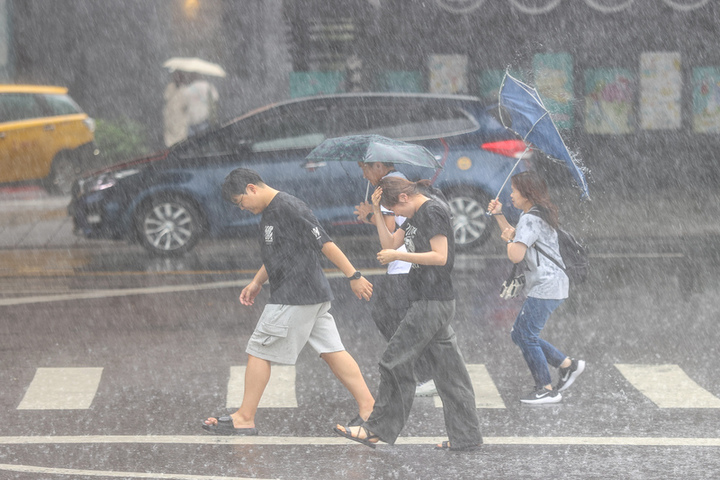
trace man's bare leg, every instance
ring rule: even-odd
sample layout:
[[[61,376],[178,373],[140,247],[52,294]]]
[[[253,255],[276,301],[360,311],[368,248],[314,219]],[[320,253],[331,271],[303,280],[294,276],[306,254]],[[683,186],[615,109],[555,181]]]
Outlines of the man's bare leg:
[[[248,361],[245,373],[244,393],[242,403],[239,409],[231,415],[233,422],[235,428],[255,428],[254,420],[261,398],[270,378],[271,370],[271,364],[270,362],[248,354]],[[211,417],[204,422],[208,425],[214,425],[217,423],[216,419]]]
[[[374,407],[374,399],[368,388],[358,365],[352,356],[346,351],[324,353],[321,356],[329,366],[334,374],[348,390],[357,402],[360,416],[366,421]]]

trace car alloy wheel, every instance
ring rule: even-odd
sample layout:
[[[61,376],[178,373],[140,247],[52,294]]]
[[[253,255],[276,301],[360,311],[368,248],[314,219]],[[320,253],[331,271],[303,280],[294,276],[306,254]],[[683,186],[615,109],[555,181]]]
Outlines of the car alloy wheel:
[[[461,250],[471,249],[482,245],[487,239],[490,233],[492,217],[485,214],[490,198],[483,192],[470,187],[466,188],[457,187],[446,194],[453,217],[453,227],[456,247]]]
[[[140,214],[136,219],[136,223],[141,242],[146,249],[155,254],[165,256],[182,254],[190,250],[197,242],[202,232],[202,225],[199,212],[193,205],[183,199],[175,198],[165,198],[163,199],[154,199],[140,210]]]

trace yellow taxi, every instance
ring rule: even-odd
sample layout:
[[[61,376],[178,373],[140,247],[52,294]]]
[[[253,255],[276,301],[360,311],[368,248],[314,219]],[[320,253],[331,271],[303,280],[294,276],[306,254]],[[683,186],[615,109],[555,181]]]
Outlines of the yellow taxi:
[[[46,187],[55,192],[62,193],[69,192],[72,182],[97,152],[94,142],[95,122],[68,95],[68,88],[56,86],[18,85],[2,84],[0,88],[0,183],[19,182],[31,180],[42,180]]]

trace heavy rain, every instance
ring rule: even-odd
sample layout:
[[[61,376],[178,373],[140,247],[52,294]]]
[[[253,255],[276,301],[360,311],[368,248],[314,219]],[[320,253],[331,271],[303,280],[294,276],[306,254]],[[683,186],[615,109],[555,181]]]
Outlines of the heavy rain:
[[[714,0],[247,0],[0,0],[0,479],[347,479],[717,478],[720,467],[720,383],[718,341],[720,167],[717,156],[720,127],[720,2]],[[561,248],[546,199],[533,196],[527,178],[542,180],[559,212],[559,225],[587,248],[588,276],[580,283],[540,255],[540,243],[559,255]],[[304,307],[326,303],[326,286],[332,295],[330,315],[308,316],[336,327],[347,358],[327,332],[290,351]],[[388,174],[432,183],[404,193],[384,213],[373,205],[375,186]],[[415,323],[435,321],[454,300],[451,330],[441,327],[420,346],[407,340]],[[500,298],[514,260],[524,260],[526,284],[517,297]],[[398,228],[407,252],[390,248],[382,233],[398,225],[391,212],[408,218]],[[507,88],[515,79],[541,100],[531,108],[528,97],[513,105]],[[237,168],[251,169],[263,178],[236,187],[224,181]],[[265,322],[275,308],[293,312],[290,328]],[[386,264],[390,257],[409,261],[398,277]],[[539,330],[542,348],[522,333],[528,325]],[[381,439],[372,448],[352,440],[374,433]],[[401,312],[390,332],[377,320]],[[377,403],[367,406],[362,379]],[[411,284],[396,291],[400,276]]]

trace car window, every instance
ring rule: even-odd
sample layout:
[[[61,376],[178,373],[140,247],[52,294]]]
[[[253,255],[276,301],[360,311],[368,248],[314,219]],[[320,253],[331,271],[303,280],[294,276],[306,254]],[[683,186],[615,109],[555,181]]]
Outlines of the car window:
[[[38,118],[45,116],[42,107],[36,100],[35,95],[29,94],[9,93],[0,95],[0,122],[7,122],[27,119]]]
[[[197,136],[191,137],[184,142],[178,145],[178,155],[182,158],[205,158],[229,155],[241,151],[245,146],[247,142],[242,135],[240,135],[241,125],[236,123],[214,130],[203,132]]]
[[[250,134],[251,142],[251,148],[253,152],[263,152],[293,149],[310,149],[318,145],[326,138],[327,124],[327,110],[323,108],[305,108],[301,105],[293,105],[288,108],[278,109],[257,116],[252,126]]]
[[[406,141],[413,141],[457,135],[477,130],[478,125],[471,115],[459,108],[447,105],[431,104],[414,104],[410,103],[398,104],[389,103],[385,105],[373,105],[341,109],[336,109],[333,136],[374,133],[389,137]]]
[[[66,95],[49,95],[43,95],[43,98],[48,106],[52,115],[68,115],[82,113],[80,108],[71,98]]]

